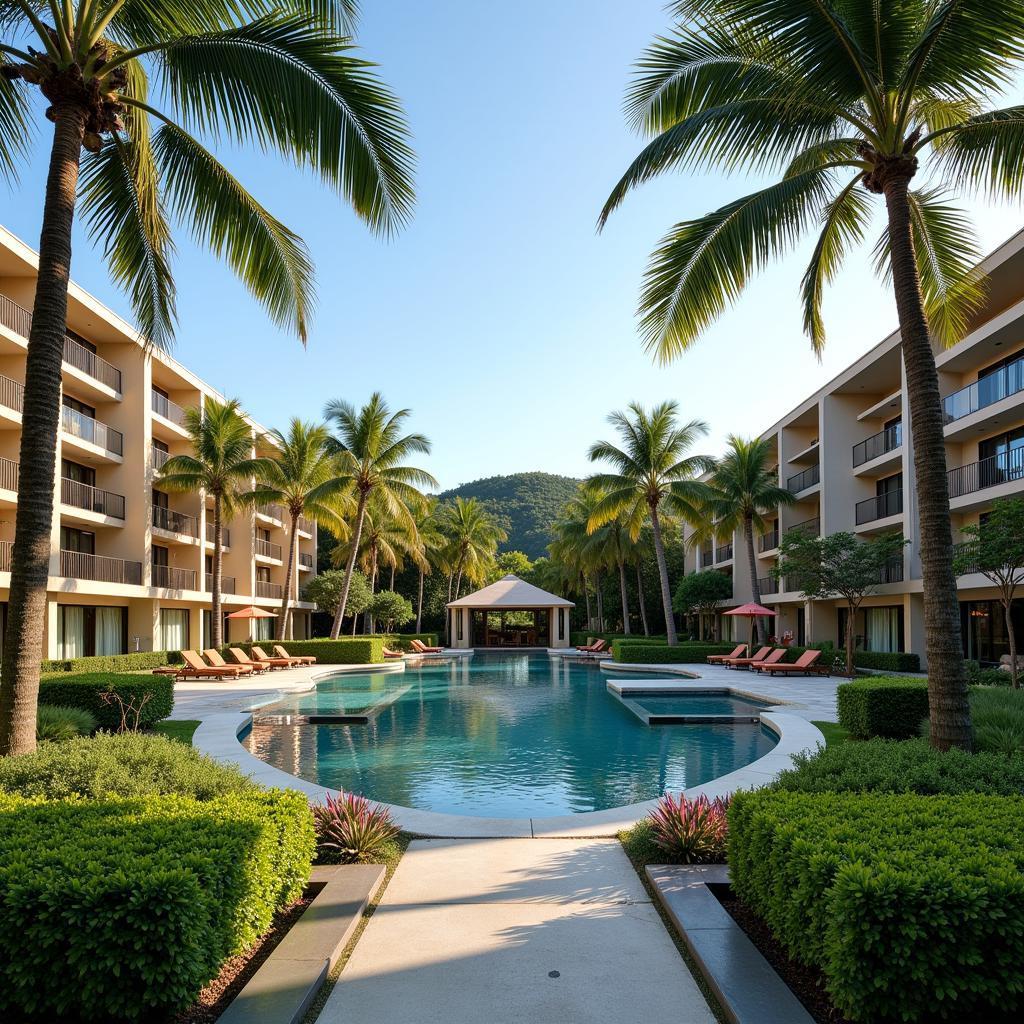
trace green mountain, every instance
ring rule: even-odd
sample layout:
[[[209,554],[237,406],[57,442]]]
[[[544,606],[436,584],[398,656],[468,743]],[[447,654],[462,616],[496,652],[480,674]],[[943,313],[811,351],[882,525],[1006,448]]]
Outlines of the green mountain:
[[[547,554],[546,548],[551,539],[550,526],[561,513],[564,506],[574,495],[579,481],[569,477],[540,472],[528,472],[502,476],[496,476],[467,483],[442,493],[441,500],[474,497],[487,507],[508,533],[508,541],[502,545],[502,550],[521,550],[533,560]]]

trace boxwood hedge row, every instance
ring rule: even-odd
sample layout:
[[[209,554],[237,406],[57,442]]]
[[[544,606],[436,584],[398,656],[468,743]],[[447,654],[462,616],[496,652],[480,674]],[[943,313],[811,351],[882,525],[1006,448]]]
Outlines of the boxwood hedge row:
[[[148,671],[165,665],[179,664],[183,661],[180,651],[150,651],[111,655],[92,656],[70,659],[43,660],[41,671],[45,673],[56,672],[131,672]]]
[[[868,677],[841,684],[837,689],[838,721],[856,738],[882,737],[904,739],[918,735],[921,721],[929,715],[927,680],[905,677]]]
[[[697,664],[704,663],[708,655],[729,653],[737,646],[732,643],[686,643],[671,647],[664,645],[622,640],[615,640],[612,647],[614,661],[637,664]]]
[[[100,729],[115,730],[121,725],[121,710],[117,703],[105,703],[100,694],[110,691],[116,694],[127,704],[133,701],[140,708],[139,725],[145,727],[153,724],[169,716],[173,708],[174,698],[173,677],[148,674],[114,673],[110,672],[72,673],[61,672],[44,675],[40,681],[39,702],[48,705],[80,708],[89,712],[96,718]],[[143,706],[142,701],[148,693],[150,697]]]
[[[289,654],[296,656],[303,655],[316,656],[318,665],[344,664],[362,664],[381,663],[385,660],[383,652],[385,642],[382,636],[367,636],[350,638],[285,641],[283,645]],[[273,656],[274,641],[255,641],[256,645],[261,647],[268,655]],[[241,648],[247,652],[251,650],[252,643],[245,642],[229,645]]]

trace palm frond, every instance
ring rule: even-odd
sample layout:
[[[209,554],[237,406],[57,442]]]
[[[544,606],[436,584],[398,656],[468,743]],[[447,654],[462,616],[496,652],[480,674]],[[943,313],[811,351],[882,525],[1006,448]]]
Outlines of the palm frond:
[[[0,176],[10,183],[16,182],[21,165],[26,159],[35,133],[27,93],[20,83],[6,79],[2,74],[2,69],[9,61],[7,56],[0,51]]]
[[[936,165],[947,181],[969,183],[987,193],[990,198],[1018,200],[1024,192],[1024,104],[979,114],[960,123],[939,130],[924,142],[931,142],[935,149]]]

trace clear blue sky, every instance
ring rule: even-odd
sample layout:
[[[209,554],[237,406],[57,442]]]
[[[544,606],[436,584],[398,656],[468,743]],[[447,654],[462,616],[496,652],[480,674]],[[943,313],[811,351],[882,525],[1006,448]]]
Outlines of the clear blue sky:
[[[428,466],[446,487],[483,476],[537,469],[583,476],[588,443],[607,434],[606,414],[630,401],[678,400],[684,417],[705,419],[712,429],[704,450],[716,453],[727,433],[757,433],[885,335],[895,324],[892,296],[870,275],[868,255],[852,263],[825,307],[831,336],[824,361],[818,364],[801,332],[798,288],[806,249],[762,276],[694,350],[669,368],[656,367],[639,345],[634,316],[638,287],[649,250],[672,222],[706,212],[758,184],[743,177],[669,176],[636,192],[600,237],[593,230],[602,201],[640,145],[620,114],[632,61],[668,23],[662,0],[523,0],[513,5],[473,0],[365,0],[360,42],[406,105],[418,158],[418,206],[410,227],[390,242],[373,238],[333,195],[280,161],[244,152],[220,154],[254,193],[308,241],[317,264],[320,301],[308,348],[276,329],[226,269],[178,232],[179,327],[175,355],[269,426],[283,426],[291,415],[318,418],[327,399],[343,397],[357,404],[379,388],[392,405],[412,408],[412,424],[435,442]],[[0,221],[31,244],[37,243],[44,162],[41,148],[36,166],[4,201]],[[102,258],[79,232],[73,270],[74,279],[128,317],[128,302],[108,282]],[[976,209],[985,251],[1020,227],[1020,211]]]

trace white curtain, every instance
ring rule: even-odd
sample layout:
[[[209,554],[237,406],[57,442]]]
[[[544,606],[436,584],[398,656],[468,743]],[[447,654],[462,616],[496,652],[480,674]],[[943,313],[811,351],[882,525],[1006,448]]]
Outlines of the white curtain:
[[[882,607],[872,608],[865,609],[866,647],[868,651],[889,652],[899,651],[899,609],[890,607]]]
[[[96,628],[95,647],[97,655],[120,654],[125,652],[123,648],[123,609],[115,607],[101,607],[96,609]]]
[[[81,607],[68,605],[59,607],[59,614],[62,621],[59,633],[58,656],[62,658],[75,658],[85,656],[85,609]]]
[[[270,618],[260,618],[253,620],[254,631],[253,632],[255,639],[260,641],[272,639],[274,634],[274,628],[273,624],[275,620]]]
[[[161,609],[160,613],[159,628],[160,650],[175,651],[188,649],[188,629],[189,621],[187,609]]]

